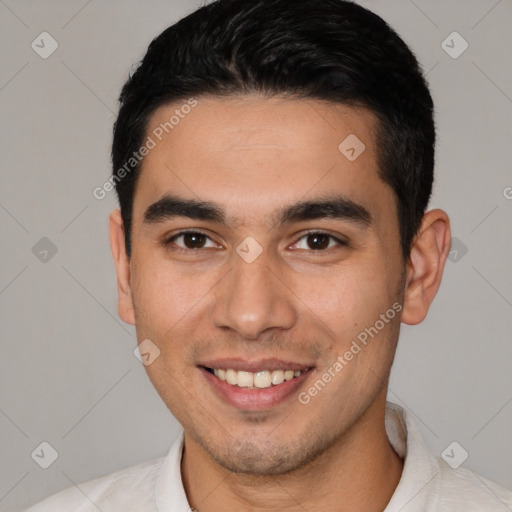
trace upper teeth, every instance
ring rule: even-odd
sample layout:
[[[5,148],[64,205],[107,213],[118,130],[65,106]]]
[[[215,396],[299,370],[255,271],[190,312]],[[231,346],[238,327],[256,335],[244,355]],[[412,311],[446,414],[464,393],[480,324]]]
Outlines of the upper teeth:
[[[218,378],[232,385],[251,388],[267,388],[273,385],[277,385],[282,383],[286,380],[290,380],[301,375],[302,371],[285,370],[264,371],[254,372],[238,371],[231,369],[224,370],[215,368],[213,371]]]

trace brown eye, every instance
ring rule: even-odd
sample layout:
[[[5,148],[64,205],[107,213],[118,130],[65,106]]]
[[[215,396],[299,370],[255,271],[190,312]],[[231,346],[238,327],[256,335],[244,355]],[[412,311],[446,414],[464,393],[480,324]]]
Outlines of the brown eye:
[[[320,250],[325,249],[329,246],[330,236],[323,234],[312,234],[307,236],[307,242],[310,249],[316,250]]]
[[[200,232],[187,231],[185,232],[181,232],[168,239],[165,243],[166,246],[176,245],[179,249],[188,250],[195,250],[205,248],[210,238],[206,235]],[[212,243],[209,247],[215,247],[215,244]],[[180,243],[177,242],[182,239]]]
[[[190,249],[194,249],[203,247],[206,241],[206,237],[199,233],[187,233],[183,235],[183,240],[186,247]]]
[[[348,244],[342,240],[339,239],[328,233],[320,232],[309,232],[298,240],[293,247],[305,250],[309,250],[314,252],[319,251],[323,251],[338,246],[347,246]]]

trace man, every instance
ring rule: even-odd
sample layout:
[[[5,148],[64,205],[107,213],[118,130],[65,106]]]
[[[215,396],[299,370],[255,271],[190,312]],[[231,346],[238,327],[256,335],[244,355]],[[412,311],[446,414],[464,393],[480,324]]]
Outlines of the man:
[[[439,287],[451,240],[448,215],[441,210],[426,211],[432,188],[435,137],[432,100],[415,58],[400,38],[379,17],[353,3],[336,0],[220,0],[201,8],[169,28],[152,42],[139,68],[123,87],[119,116],[114,127],[112,183],[116,185],[121,207],[110,216],[111,245],[117,273],[120,317],[135,327],[150,380],[184,430],[165,458],[141,464],[59,493],[28,510],[53,511],[293,511],[409,512],[416,511],[512,511],[512,493],[466,469],[455,470],[428,452],[410,416],[401,407],[386,402],[387,385],[402,322],[411,325],[422,322]]]

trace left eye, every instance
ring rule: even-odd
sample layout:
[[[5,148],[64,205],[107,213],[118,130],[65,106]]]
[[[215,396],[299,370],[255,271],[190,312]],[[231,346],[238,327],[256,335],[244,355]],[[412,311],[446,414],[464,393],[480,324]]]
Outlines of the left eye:
[[[324,250],[329,249],[333,246],[337,245],[346,246],[346,242],[343,241],[327,233],[321,232],[310,232],[299,239],[299,241],[295,243],[293,247],[301,249],[316,251],[320,251]],[[298,247],[304,239],[306,247]],[[334,244],[330,245],[333,240]]]

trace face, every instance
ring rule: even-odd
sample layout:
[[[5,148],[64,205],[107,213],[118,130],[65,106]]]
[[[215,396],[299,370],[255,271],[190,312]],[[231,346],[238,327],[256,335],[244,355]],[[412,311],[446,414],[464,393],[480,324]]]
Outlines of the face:
[[[133,205],[132,252],[119,312],[125,321],[135,323],[139,342],[149,339],[161,353],[146,369],[154,386],[183,427],[188,437],[222,466],[234,471],[258,474],[275,474],[290,471],[321,454],[340,439],[378,399],[383,399],[398,337],[404,285],[396,202],[394,191],[377,176],[376,119],[370,111],[316,101],[246,96],[237,99],[197,98],[197,104],[160,140],[144,159]],[[180,106],[175,104],[157,109],[150,121],[147,136],[168,120]],[[355,135],[366,147],[358,156],[361,146],[338,147],[349,135]]]

